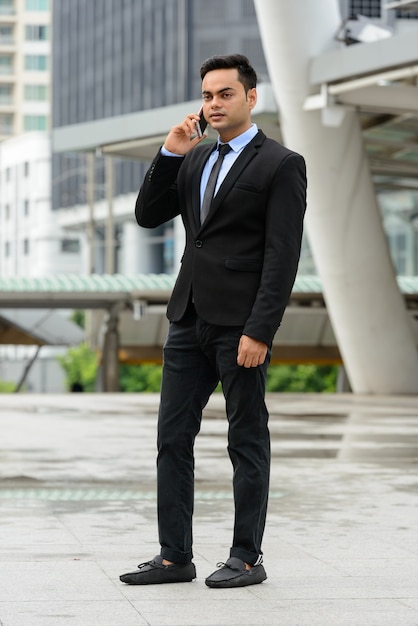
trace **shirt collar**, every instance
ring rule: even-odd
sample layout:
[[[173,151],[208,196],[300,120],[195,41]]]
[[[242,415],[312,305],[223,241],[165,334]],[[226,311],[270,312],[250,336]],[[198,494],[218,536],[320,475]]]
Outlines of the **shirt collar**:
[[[228,142],[234,152],[238,152],[242,150],[256,135],[258,132],[258,127],[254,122],[249,129]],[[220,142],[219,137],[216,146],[216,150],[221,142]]]

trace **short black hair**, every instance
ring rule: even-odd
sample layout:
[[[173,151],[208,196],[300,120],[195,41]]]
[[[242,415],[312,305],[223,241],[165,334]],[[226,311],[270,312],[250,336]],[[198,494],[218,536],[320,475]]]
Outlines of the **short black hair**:
[[[214,55],[203,62],[200,71],[200,75],[202,80],[208,72],[219,69],[237,69],[238,73],[238,79],[244,86],[246,94],[249,89],[255,88],[257,84],[257,75],[254,69],[250,64],[248,58],[244,55],[240,54],[223,55]]]

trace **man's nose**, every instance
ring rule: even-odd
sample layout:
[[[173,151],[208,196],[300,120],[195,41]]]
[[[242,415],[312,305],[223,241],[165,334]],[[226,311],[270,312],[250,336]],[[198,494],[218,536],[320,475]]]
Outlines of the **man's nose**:
[[[216,108],[216,109],[220,107],[221,105],[221,100],[218,98],[214,97],[211,104],[212,108]]]

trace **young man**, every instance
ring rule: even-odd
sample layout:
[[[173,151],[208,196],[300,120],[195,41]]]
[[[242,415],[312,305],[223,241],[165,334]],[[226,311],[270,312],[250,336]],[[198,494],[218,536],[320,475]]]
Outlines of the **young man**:
[[[264,400],[266,375],[273,338],[280,323],[292,289],[298,265],[306,200],[306,176],[304,158],[267,138],[251,121],[251,113],[257,101],[256,74],[244,55],[214,56],[203,63],[201,70],[204,118],[220,134],[217,144],[200,144],[203,138],[195,134],[199,114],[192,113],[171,130],[146,175],[136,203],[136,217],[139,225],[148,228],[156,227],[180,214],[186,231],[186,245],[178,278],[167,309],[170,327],[164,350],[164,360],[158,428],[158,515],[160,554],[134,571],[119,578],[127,584],[144,584],[192,581],[196,575],[192,557],[192,528],[194,473],[193,441],[199,431],[203,409],[220,380],[225,398],[228,423],[228,451],[234,471],[233,483],[235,514],[233,542],[228,560],[204,581],[210,587],[237,587],[260,583],[266,579],[261,546],[265,523],[269,488],[270,444],[267,409]]]

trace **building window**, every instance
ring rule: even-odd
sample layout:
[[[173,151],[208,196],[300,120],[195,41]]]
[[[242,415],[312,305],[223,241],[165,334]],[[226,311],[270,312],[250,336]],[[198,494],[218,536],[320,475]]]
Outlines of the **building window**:
[[[5,179],[6,181],[10,181],[11,177],[11,168],[9,167],[7,167],[5,171]]]
[[[67,238],[61,240],[61,251],[65,253],[79,253],[80,251],[80,241],[77,239],[71,239]]]
[[[14,37],[13,26],[9,25],[5,25],[4,24],[0,25],[0,44],[2,45],[13,44],[14,42]],[[1,13],[1,8],[0,10],[0,15]]]
[[[14,0],[0,0],[0,14],[5,15],[11,15],[15,13],[14,4]]]
[[[30,244],[29,239],[24,239],[23,242],[23,251],[24,255],[28,255],[29,254]]]
[[[47,116],[41,115],[25,115],[24,118],[24,127],[25,131],[43,131],[47,130],[48,124],[48,120]]]
[[[9,241],[6,241],[5,244],[5,258],[10,257],[11,251],[11,245]]]
[[[0,135],[8,135],[12,134],[13,130],[13,115],[11,114],[0,114]]]
[[[24,202],[24,215],[27,216],[29,215],[29,200],[25,199]]]
[[[26,0],[25,5],[26,10],[29,11],[48,11],[49,9],[49,0]]]
[[[350,0],[350,15],[353,17],[359,14],[363,15],[370,18],[381,18],[381,0]]]
[[[0,84],[0,104],[11,104],[13,101],[13,87],[10,85],[4,84]]]
[[[5,204],[5,219],[8,221],[10,218],[10,206],[9,204]]]
[[[25,39],[28,41],[48,41],[48,27],[45,25],[41,25],[29,24],[25,26]]]
[[[45,55],[25,55],[25,69],[29,71],[46,71],[48,68],[48,57]]]
[[[46,85],[26,84],[24,87],[24,99],[28,101],[46,101],[48,98],[48,89]]]
[[[0,74],[3,75],[9,75],[13,73],[13,59],[11,55],[6,55],[2,54],[1,56],[0,54]]]

